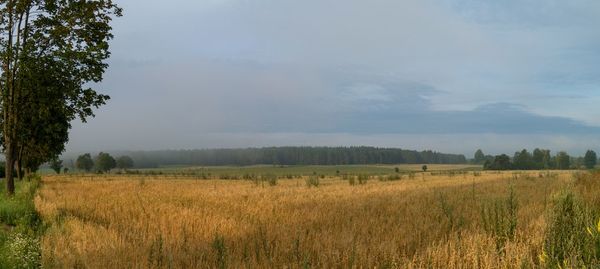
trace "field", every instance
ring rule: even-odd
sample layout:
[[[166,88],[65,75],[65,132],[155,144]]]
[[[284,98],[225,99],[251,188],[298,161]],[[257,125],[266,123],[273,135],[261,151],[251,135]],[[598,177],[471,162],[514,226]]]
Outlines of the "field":
[[[515,268],[596,266],[600,249],[600,232],[596,227],[600,202],[600,176],[583,172],[534,171],[528,172],[500,172],[464,171],[473,167],[459,167],[453,170],[432,166],[429,172],[394,173],[394,166],[380,166],[367,171],[385,169],[386,173],[357,171],[335,167],[312,167],[316,174],[287,179],[283,173],[244,180],[197,179],[186,176],[166,175],[45,176],[35,201],[36,208],[48,226],[42,239],[43,263],[46,268],[374,268]],[[417,171],[421,166],[401,170]]]
[[[364,175],[388,175],[397,172],[394,170],[398,169],[399,173],[408,173],[422,170],[422,165],[414,164],[401,164],[397,165],[335,165],[325,166],[319,165],[297,166],[276,166],[272,165],[238,166],[216,166],[198,167],[170,166],[148,169],[143,169],[132,171],[147,175],[160,174],[197,177],[213,179],[234,178],[240,178],[264,175],[276,175],[282,177],[297,177],[314,175],[323,176],[339,176],[344,174],[353,175],[363,174]],[[462,171],[481,170],[481,166],[477,165],[455,165],[433,164],[428,166],[428,171]]]

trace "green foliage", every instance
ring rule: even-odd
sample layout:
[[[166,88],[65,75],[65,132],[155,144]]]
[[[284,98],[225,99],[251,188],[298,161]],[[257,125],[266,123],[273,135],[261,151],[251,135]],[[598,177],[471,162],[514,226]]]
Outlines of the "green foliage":
[[[502,155],[497,155],[491,163],[487,161],[485,165],[484,163],[484,169],[489,170],[508,170],[512,169],[512,165],[509,156],[505,154],[500,154]]]
[[[275,165],[280,168],[289,165],[353,165],[376,164],[420,164],[424,163],[433,164],[466,164],[465,155],[447,154],[430,151],[416,151],[393,148],[359,147],[268,147],[266,148],[228,149],[184,150],[178,151],[174,150],[145,152],[131,152],[127,154],[136,160],[136,167],[151,168],[163,165],[217,166],[228,165],[238,166],[259,165]]]
[[[534,164],[533,160],[533,156],[525,149],[521,150],[523,151],[517,152],[516,152],[513,158],[513,161],[512,168],[518,170],[525,170],[536,169],[536,167]]]
[[[134,167],[134,162],[132,158],[128,156],[121,156],[116,159],[116,167],[123,170],[126,170]]]
[[[55,158],[50,162],[50,166],[57,174],[61,174],[60,173],[63,166],[63,161],[57,158]]]
[[[42,256],[40,240],[36,237],[30,234],[17,232],[9,235],[2,250],[2,261],[0,265],[15,269],[20,268],[26,269],[33,268],[41,268],[41,256]]]
[[[96,158],[95,159],[95,166],[98,171],[103,172],[107,172],[116,167],[116,162],[114,158],[109,154],[108,153],[100,152]]]
[[[580,268],[584,267],[591,268],[597,268],[600,264],[598,261],[599,255],[598,241],[588,227],[594,222],[590,212],[578,198],[571,192],[566,191],[562,193],[556,198],[552,212],[547,221],[548,227],[545,236],[543,254],[539,257],[546,268]]]
[[[523,170],[546,169],[559,169],[563,170],[570,169],[574,166],[584,165],[584,158],[572,158],[565,152],[560,152],[554,157],[551,156],[550,150],[544,150],[536,148],[531,155],[526,149],[515,153],[513,159],[504,154],[496,156],[493,160],[486,160],[484,164],[484,170]],[[585,155],[589,155],[590,165],[593,163],[594,158],[592,152]]]
[[[504,246],[506,241],[513,240],[515,236],[517,225],[517,220],[518,202],[513,188],[511,185],[508,197],[504,200],[496,200],[489,204],[484,204],[481,210],[482,222],[484,230],[495,237],[497,250],[501,250]]]
[[[533,150],[532,159],[535,164],[536,168],[537,169],[549,169],[554,167],[554,165],[552,162],[552,158],[550,150],[539,149],[537,148]]]
[[[0,268],[40,268],[41,264],[41,249],[39,237],[42,231],[42,222],[36,211],[33,199],[36,191],[40,183],[40,177],[37,175],[31,175],[28,180],[17,182],[15,196],[10,196],[0,195],[0,221],[3,224],[13,228],[9,230],[0,230]],[[0,191],[4,191],[4,187],[0,187]]]
[[[447,197],[444,193],[439,193],[438,195],[439,207],[441,211],[443,216],[447,221],[447,227],[448,231],[453,231],[460,228],[464,225],[464,217],[460,213],[456,212],[455,206],[449,202]]]
[[[564,169],[562,170],[569,169],[570,169],[571,159],[571,158],[566,152],[562,151],[558,153],[556,157],[556,167],[559,169]]]
[[[590,150],[588,150],[585,155],[584,158],[584,164],[587,169],[592,169],[596,166],[598,158],[596,153],[594,151]]]
[[[77,169],[83,170],[87,172],[90,172],[94,166],[94,162],[90,154],[89,153],[85,153],[87,154],[80,155],[77,159],[75,164]]]
[[[422,167],[422,171],[425,172],[428,170],[428,166],[427,165],[423,165]]]
[[[3,113],[2,122],[2,144],[7,165],[12,168],[15,163],[34,171],[41,164],[60,154],[68,140],[68,131],[71,127],[71,122],[77,118],[85,122],[87,118],[94,116],[92,109],[105,104],[109,97],[98,93],[88,86],[98,84],[103,78],[103,73],[109,65],[105,62],[110,56],[108,41],[113,38],[110,23],[113,17],[121,16],[122,10],[110,0],[96,1],[0,1],[0,8],[0,63],[2,67],[2,83],[0,83],[0,107]],[[7,192],[12,195],[15,187],[12,173],[7,173]]]
[[[473,160],[475,164],[483,164],[485,161],[485,156],[482,150],[480,149],[479,149],[475,152],[474,156],[474,160]]]
[[[225,244],[225,240],[224,237],[219,234],[217,234],[214,239],[212,245],[213,250],[215,253],[217,258],[215,266],[215,268],[223,269],[227,268],[227,248]]]

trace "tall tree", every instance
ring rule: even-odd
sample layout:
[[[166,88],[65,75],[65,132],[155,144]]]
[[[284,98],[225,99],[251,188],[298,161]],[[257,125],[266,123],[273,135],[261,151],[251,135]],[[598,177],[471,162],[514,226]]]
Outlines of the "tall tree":
[[[570,168],[571,161],[570,160],[571,158],[566,152],[562,151],[556,155],[556,166],[558,169],[565,170]]]
[[[513,167],[514,169],[525,170],[535,169],[534,163],[533,163],[532,159],[532,155],[525,149],[521,150],[523,151],[517,152],[516,152],[513,158]]]
[[[107,172],[116,167],[117,164],[116,161],[110,154],[101,152],[98,155],[95,160],[95,165],[97,170],[103,172]]]
[[[482,150],[480,149],[479,149],[475,152],[474,157],[474,163],[477,164],[481,164],[486,161],[484,160],[486,159],[484,154]]]
[[[503,154],[495,156],[493,162],[487,160],[484,166],[484,169],[489,170],[508,170],[512,169],[512,164],[509,156],[505,154]]]
[[[35,143],[38,153],[41,145],[59,142],[50,140],[44,135],[41,141],[35,135],[27,131],[33,127],[26,117],[48,120],[48,106],[40,107],[39,111],[33,111],[29,108],[40,97],[46,97],[62,111],[66,117],[57,121],[68,123],[78,117],[84,122],[93,115],[92,108],[102,106],[108,98],[85,85],[100,82],[107,67],[105,61],[110,55],[108,42],[112,37],[110,23],[113,17],[121,15],[121,9],[110,0],[0,0],[0,107],[2,111],[2,142],[7,168],[6,179],[7,193],[14,194],[14,177],[11,167],[28,157],[23,156],[27,144]],[[39,158],[51,158],[49,152],[44,152]]]
[[[588,150],[585,155],[584,158],[584,164],[587,169],[592,169],[596,166],[598,158],[597,159],[597,154],[593,151],[592,150]]]
[[[94,162],[90,154],[88,153],[81,155],[77,158],[75,165],[77,169],[86,171],[87,172],[91,171],[94,166]]]
[[[118,158],[117,157],[116,164],[117,168],[125,170],[132,168],[134,166],[134,162],[132,158],[128,156],[122,156]]]

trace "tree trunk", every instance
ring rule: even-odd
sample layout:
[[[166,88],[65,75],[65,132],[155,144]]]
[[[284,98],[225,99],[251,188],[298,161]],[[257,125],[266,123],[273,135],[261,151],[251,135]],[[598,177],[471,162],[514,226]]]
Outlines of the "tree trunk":
[[[24,173],[25,173],[25,177],[27,177],[32,174],[31,169],[29,168],[25,168]]]
[[[6,184],[7,194],[11,196],[14,195],[15,189],[14,181],[14,177],[13,173],[14,165],[15,160],[14,159],[12,145],[11,141],[6,141],[6,157],[5,155],[6,162],[5,166]]]
[[[15,162],[17,177],[20,182],[23,178],[21,163],[21,162],[18,158]]]

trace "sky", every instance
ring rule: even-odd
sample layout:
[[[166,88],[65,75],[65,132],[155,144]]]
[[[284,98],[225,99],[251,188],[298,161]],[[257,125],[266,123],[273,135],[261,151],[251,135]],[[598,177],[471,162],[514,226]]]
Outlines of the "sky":
[[[281,146],[285,145],[350,146],[363,145],[471,154],[479,147],[487,153],[510,153],[520,149],[540,147],[580,154],[589,149],[600,151],[600,41],[600,1],[515,0],[210,0],[197,1],[117,0],[125,15],[113,22],[115,37],[111,44],[112,56],[103,82],[93,87],[112,97],[107,105],[96,110],[96,117],[85,124],[74,121],[67,152],[126,150],[145,150]]]

